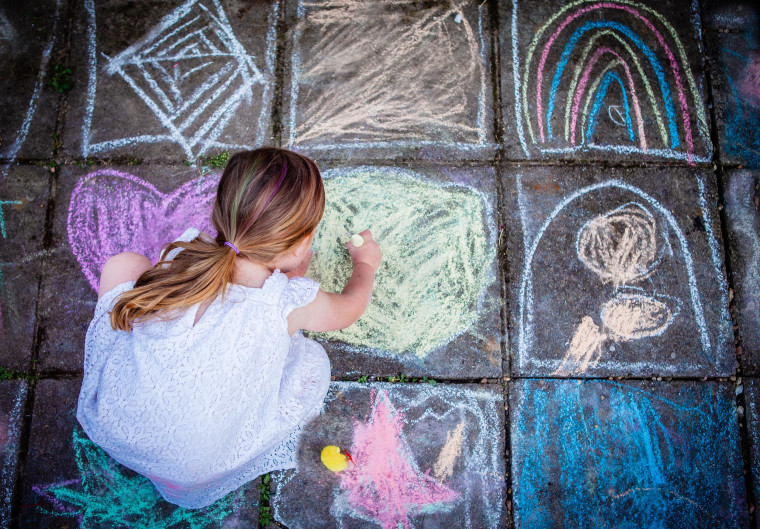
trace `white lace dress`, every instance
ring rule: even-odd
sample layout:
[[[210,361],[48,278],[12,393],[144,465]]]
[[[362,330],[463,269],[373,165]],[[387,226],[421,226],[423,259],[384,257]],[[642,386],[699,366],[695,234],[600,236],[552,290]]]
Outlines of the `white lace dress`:
[[[294,309],[315,300],[319,284],[307,278],[290,279],[277,269],[259,289],[230,284],[224,303],[220,298],[212,303],[194,327],[197,305],[169,321],[155,320],[134,326],[131,332],[112,330],[108,314],[117,296],[135,286],[133,281],[119,285],[100,298],[86,336],[84,377],[78,403],[77,417],[87,435],[120,463],[148,477],[166,500],[186,508],[203,508],[261,474],[277,469],[294,468],[300,427],[319,413],[330,381],[330,363],[322,346],[298,333],[289,337],[286,316]]]

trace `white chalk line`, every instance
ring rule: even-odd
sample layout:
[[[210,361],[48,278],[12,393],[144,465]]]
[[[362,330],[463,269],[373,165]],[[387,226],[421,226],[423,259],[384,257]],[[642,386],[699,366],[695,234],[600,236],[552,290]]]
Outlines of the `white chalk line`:
[[[514,98],[514,104],[516,119],[515,123],[517,128],[518,136],[521,146],[526,157],[530,158],[530,153],[525,138],[522,121],[522,102],[519,94],[519,90],[521,86],[521,82],[519,72],[519,57],[517,49],[518,47],[517,19],[518,7],[518,0],[513,0],[512,13],[512,33],[511,38],[512,44],[513,66]]]
[[[533,259],[543,234],[558,214],[569,204],[576,199],[591,192],[607,188],[618,188],[629,191],[640,196],[665,217],[679,241],[687,270],[688,281],[693,310],[698,329],[703,350],[701,354],[707,357],[708,362],[712,362],[711,345],[709,334],[696,281],[692,258],[686,239],[672,214],[653,197],[636,187],[618,180],[610,180],[588,186],[574,192],[562,200],[552,211],[536,234],[523,266],[523,276],[519,292],[519,310],[518,361],[521,369],[524,369],[528,354],[528,346],[533,347],[534,338],[533,331],[533,306],[532,269]]]
[[[686,153],[667,149],[658,149],[648,148],[646,152],[635,146],[609,145],[601,145],[592,143],[588,143],[575,147],[551,148],[537,148],[541,153],[558,154],[581,152],[588,150],[611,151],[621,154],[632,154],[651,155],[681,160],[688,161],[688,157]],[[711,163],[712,161],[710,157],[693,154],[691,157],[693,161],[701,163]]]
[[[729,299],[727,287],[727,278],[723,272],[723,264],[719,247],[718,242],[712,227],[712,219],[706,198],[707,192],[705,179],[703,174],[697,174],[696,178],[699,189],[699,202],[703,216],[705,229],[708,239],[716,280],[721,297],[720,318],[721,326],[721,332],[719,332],[719,339],[726,343],[730,342],[733,335],[732,325],[730,315],[728,312],[729,303]]]
[[[0,477],[0,484],[7,487],[2,492],[3,507],[0,511],[0,528],[7,529],[10,527],[10,518],[12,497],[15,484],[15,480],[11,482],[16,473],[16,460],[18,453],[18,446],[20,439],[22,416],[22,406],[25,401],[27,393],[27,383],[24,381],[20,381],[20,385],[14,401],[13,407],[9,417],[9,423],[7,428],[8,436],[6,444],[3,448],[5,455],[2,468],[2,474]]]
[[[25,117],[14,141],[5,156],[11,163],[14,162],[19,151],[25,142],[30,129],[32,119],[36,111],[38,99],[40,95],[44,79],[46,75],[46,69],[56,38],[59,15],[60,12],[61,0],[56,0],[56,6],[50,38],[42,53],[40,65],[37,77]]]

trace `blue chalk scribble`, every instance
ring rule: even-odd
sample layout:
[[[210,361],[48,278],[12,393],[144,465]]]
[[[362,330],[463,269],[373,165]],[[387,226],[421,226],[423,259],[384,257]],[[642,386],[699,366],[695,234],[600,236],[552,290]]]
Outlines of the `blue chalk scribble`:
[[[722,528],[745,527],[748,523],[742,464],[732,389],[728,384],[679,382],[658,384],[658,391],[643,389],[641,383],[622,383],[602,381],[536,380],[519,381],[514,387],[512,413],[513,480],[516,527],[536,529],[557,527],[600,528]]]

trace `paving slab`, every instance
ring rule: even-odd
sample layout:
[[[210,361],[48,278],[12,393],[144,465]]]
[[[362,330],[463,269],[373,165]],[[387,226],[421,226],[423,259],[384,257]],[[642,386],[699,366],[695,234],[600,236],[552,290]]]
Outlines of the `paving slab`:
[[[16,482],[23,416],[27,393],[27,382],[20,380],[5,380],[0,383],[0,528],[6,529],[10,528],[13,496]]]
[[[724,199],[729,238],[736,311],[742,348],[742,369],[745,374],[760,374],[760,210],[760,171],[728,170],[724,177],[725,186]]]
[[[755,378],[749,378],[745,377],[743,380],[743,386],[746,409],[747,430],[749,434],[748,440],[750,449],[750,467],[752,478],[752,490],[756,503],[760,497],[760,381]]]
[[[527,380],[513,381],[510,388],[510,413],[515,527],[534,529],[577,526],[630,529],[640,527],[685,528],[724,528],[745,527],[749,524],[733,383],[674,381],[670,382],[545,380]]]
[[[498,226],[495,175],[493,167],[373,166],[333,166],[321,164],[327,196],[326,212],[313,245],[314,255],[308,274],[328,292],[340,292],[351,274],[352,266],[345,245],[351,234],[369,228],[381,246],[383,258],[368,309],[356,323],[342,331],[313,335],[325,345],[331,359],[334,374],[355,376],[360,374],[430,376],[466,379],[501,376],[502,369],[501,296],[497,265]]]
[[[502,100],[507,156],[514,159],[629,162],[668,160],[689,164],[710,163],[712,150],[708,115],[705,106],[704,69],[699,2],[687,0],[584,2],[563,3],[514,0],[501,3],[500,21]]]
[[[332,383],[322,413],[303,428],[296,469],[273,473],[272,511],[276,521],[291,529],[303,528],[436,527],[493,528],[506,526],[504,442],[504,402],[500,385],[386,384]],[[343,472],[333,473],[320,461],[322,449],[329,444],[349,452],[353,460]]]
[[[418,159],[490,159],[494,152],[491,71],[491,16],[487,3],[470,0],[448,0],[440,2],[405,0],[389,3],[360,0],[315,2],[300,0],[290,0],[287,5],[288,47],[289,66],[283,92],[284,144],[315,156],[343,158],[396,158],[413,156]]]
[[[178,237],[189,226],[210,231],[209,217],[219,177],[216,173],[199,176],[197,171],[185,166],[143,166],[129,167],[62,167],[58,186],[57,201],[52,228],[53,250],[47,261],[40,294],[40,321],[44,331],[39,353],[39,360],[43,370],[79,371],[82,367],[85,334],[94,310],[102,266],[109,257],[123,251],[138,251],[156,261],[162,244]]]
[[[716,112],[721,158],[723,164],[742,164],[746,167],[760,168],[760,91],[759,85],[760,73],[760,36],[757,29],[760,22],[760,9],[751,3],[717,2],[708,2],[705,10],[708,14],[706,18],[706,38],[710,55],[712,89],[716,103]]]
[[[88,438],[76,421],[76,406],[81,378],[71,380],[41,380],[35,390],[35,400],[29,450],[26,463],[20,521],[20,527],[132,527],[136,524],[148,528],[188,527],[192,529],[246,527],[256,526],[258,519],[258,479],[221,499],[207,508],[195,510],[183,509],[164,501],[148,479],[118,464]]]
[[[5,2],[0,8],[0,54],[3,58],[0,68],[0,113],[3,117],[0,127],[0,157],[11,162],[19,158],[30,158],[45,159],[52,156],[59,94],[48,83],[54,78],[63,80],[61,74],[65,70],[60,53],[66,24],[67,0],[41,0],[37,2],[25,2],[14,0]],[[4,167],[0,174],[6,173]]]
[[[233,0],[200,0],[136,3],[126,0],[113,0],[96,3],[90,0],[80,3],[75,11],[72,44],[77,91],[70,96],[64,140],[65,152],[71,156],[105,158],[113,157],[159,160],[193,160],[202,155],[271,143],[271,117],[274,83],[275,31],[280,2],[269,1],[249,3]]]
[[[10,166],[5,176],[0,176],[0,366],[16,371],[29,370],[36,327],[36,310],[43,256],[43,242],[49,194],[49,170],[43,167],[29,166]]]
[[[736,370],[719,224],[715,178],[712,171],[686,168],[620,169],[589,167],[509,167],[503,171],[509,268],[512,367],[513,373],[528,376],[648,376],[655,374],[678,376],[727,376]]]

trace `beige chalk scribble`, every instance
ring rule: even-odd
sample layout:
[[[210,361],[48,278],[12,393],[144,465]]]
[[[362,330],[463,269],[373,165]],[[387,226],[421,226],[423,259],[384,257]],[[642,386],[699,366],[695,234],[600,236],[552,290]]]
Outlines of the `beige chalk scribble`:
[[[608,344],[616,344],[662,335],[680,311],[680,304],[676,299],[664,296],[652,297],[632,289],[624,288],[617,292],[614,298],[603,305],[600,312],[601,326],[597,325],[591,316],[584,316],[577,328],[561,365],[553,374],[585,373],[590,367],[595,366]]]
[[[435,477],[440,483],[452,476],[455,463],[458,458],[461,454],[464,437],[464,432],[465,422],[460,422],[454,430],[447,433],[446,440],[437,460],[434,466],[433,473]]]
[[[298,84],[298,122],[295,133],[295,142],[391,141],[396,139],[475,143],[482,140],[483,99],[485,90],[485,75],[477,26],[473,27],[464,10],[469,1],[459,0],[424,4],[409,0],[382,2],[371,0],[329,0],[319,2],[307,1],[300,3],[305,14],[299,25],[300,42],[305,50],[295,67],[294,78]]]
[[[613,345],[662,335],[673,322],[680,311],[680,302],[676,299],[662,294],[651,294],[630,284],[651,277],[655,272],[660,259],[656,218],[645,208],[638,203],[629,203],[592,219],[581,227],[576,238],[576,251],[579,259],[605,283],[611,283],[615,288],[614,297],[602,304],[599,315],[600,325],[589,315],[582,316],[561,363],[554,375],[564,375],[584,373],[590,368],[596,366],[605,350],[615,351]]]
[[[351,274],[352,266],[345,245],[351,234],[369,228],[383,250],[383,263],[378,272],[370,304],[363,316],[348,329],[316,335],[330,341],[340,341],[353,346],[371,348],[382,354],[412,353],[421,358],[470,328],[478,317],[480,300],[488,284],[493,280],[491,267],[495,254],[494,244],[486,234],[492,230],[488,204],[483,195],[467,187],[434,185],[415,173],[399,169],[366,167],[356,169],[328,171],[325,175],[327,207],[313,244],[314,256],[308,272],[326,291],[339,292]]]
[[[607,334],[599,328],[590,316],[585,316],[577,328],[561,365],[553,374],[569,374],[575,371],[585,372],[592,363],[596,363],[602,353],[603,347],[607,339]]]
[[[616,287],[647,278],[653,273],[658,257],[657,246],[657,227],[655,219],[649,211],[639,204],[631,203],[594,218],[583,226],[579,232],[576,242],[576,250],[581,261],[599,276],[602,281],[611,283]]]
[[[661,335],[672,322],[675,315],[669,306],[664,302],[645,295],[635,294],[619,293],[616,297],[603,305],[600,315],[604,326],[617,342],[629,341]]]

